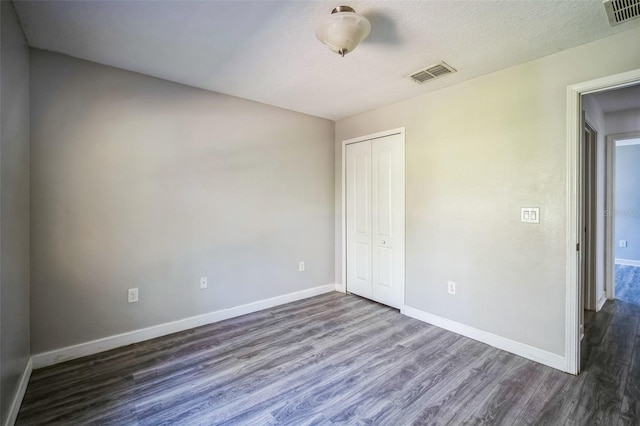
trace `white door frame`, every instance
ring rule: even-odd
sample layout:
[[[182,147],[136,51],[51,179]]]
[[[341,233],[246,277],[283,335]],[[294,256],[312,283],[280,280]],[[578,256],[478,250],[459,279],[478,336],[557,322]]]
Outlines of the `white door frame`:
[[[346,242],[347,238],[346,225],[346,146],[351,144],[398,134],[402,135],[402,142],[406,149],[405,129],[404,127],[392,129],[341,141],[341,171],[342,179],[341,186],[342,198],[341,227],[342,228],[341,243],[342,250],[341,257],[342,266],[341,275],[342,282],[341,289],[343,292],[347,292],[347,278],[346,273],[347,265],[346,263],[347,259]],[[405,305],[406,272],[405,268],[402,284],[402,299],[401,306]],[[404,247],[405,245],[404,256],[406,260],[406,233],[405,231]],[[405,229],[406,227],[406,206],[405,208]],[[406,178],[405,180],[405,193],[406,191]],[[402,164],[406,164],[404,158]],[[405,199],[405,207],[406,205],[406,197]],[[404,151],[406,156],[406,150]]]
[[[580,337],[579,322],[580,314],[579,309],[581,296],[578,270],[580,266],[578,253],[576,246],[580,239],[580,211],[582,200],[581,193],[582,183],[580,177],[580,168],[582,161],[582,152],[580,145],[582,129],[582,117],[581,96],[585,94],[629,86],[640,82],[640,69],[630,71],[573,85],[567,87],[567,134],[566,153],[567,157],[566,172],[566,284],[565,331],[565,354],[567,363],[566,372],[578,375],[580,367]]]
[[[584,306],[587,310],[598,311],[597,307],[598,303],[597,284],[596,283],[599,269],[604,266],[597,263],[597,251],[598,241],[601,237],[598,232],[597,221],[598,223],[597,200],[597,174],[598,168],[597,163],[598,159],[598,150],[597,137],[603,130],[597,129],[593,120],[584,112],[584,126],[590,128],[596,136],[595,140],[591,141],[593,146],[591,146],[592,154],[591,163],[585,162],[585,178],[595,180],[596,184],[596,192],[591,200],[591,205],[588,207],[594,217],[591,217],[591,223],[586,232],[590,247],[590,253],[586,253],[587,258],[587,262],[591,262],[592,266],[588,270],[585,289],[587,293]]]
[[[626,133],[607,135],[605,144],[605,213],[605,290],[607,299],[611,300],[615,299],[615,199],[615,172],[616,142],[632,139],[640,139],[640,132]]]

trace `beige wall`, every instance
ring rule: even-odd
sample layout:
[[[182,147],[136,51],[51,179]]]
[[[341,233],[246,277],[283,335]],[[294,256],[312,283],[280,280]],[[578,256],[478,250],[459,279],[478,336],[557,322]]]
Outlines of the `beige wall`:
[[[567,86],[640,67],[640,29],[627,32],[484,76],[425,95],[338,121],[336,125],[336,282],[341,280],[341,192],[340,145],[342,140],[402,126],[406,126],[406,304],[412,307],[557,354],[565,354],[565,326],[566,100]],[[520,206],[541,208],[540,225],[519,223]],[[457,295],[447,295],[447,280],[457,281]]]
[[[30,356],[29,335],[29,111],[29,51],[11,2],[1,1],[0,7],[0,168],[0,424],[5,424],[9,408],[16,394],[20,380]]]
[[[334,122],[237,98],[195,89],[166,81],[42,51],[32,49],[32,106],[31,110],[32,152],[32,349],[36,353],[327,284],[333,283],[334,175]],[[127,304],[127,288],[139,287],[140,302]],[[199,277],[208,275],[209,289],[199,290]],[[298,273],[298,261],[306,261],[306,272]]]

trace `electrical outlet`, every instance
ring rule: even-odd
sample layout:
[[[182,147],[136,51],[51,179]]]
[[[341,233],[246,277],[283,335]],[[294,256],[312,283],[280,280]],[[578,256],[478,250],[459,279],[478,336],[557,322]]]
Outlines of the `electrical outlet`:
[[[456,283],[451,281],[448,281],[448,293],[451,294],[455,295],[456,293]]]
[[[627,240],[620,240],[619,242],[619,246],[625,248],[627,247]]]
[[[305,263],[306,262],[302,261],[300,262],[299,263],[299,272],[301,272],[305,271]]]
[[[208,280],[206,276],[200,278],[200,289],[204,289],[208,288]]]
[[[128,303],[133,303],[138,302],[138,288],[130,288],[132,289],[128,289]]]

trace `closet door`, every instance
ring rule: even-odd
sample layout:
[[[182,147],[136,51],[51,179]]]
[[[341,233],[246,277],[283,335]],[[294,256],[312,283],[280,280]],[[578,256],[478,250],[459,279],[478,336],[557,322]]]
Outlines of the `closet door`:
[[[352,144],[346,146],[346,187],[347,291],[400,309],[403,302],[404,280],[404,145],[403,136],[399,134]]]
[[[400,134],[372,140],[372,245],[372,299],[400,309],[403,302],[404,278],[404,149],[403,138]]]
[[[365,141],[346,146],[346,217],[347,251],[347,291],[368,298],[372,298],[372,237],[371,230],[372,226],[371,199],[371,141]]]

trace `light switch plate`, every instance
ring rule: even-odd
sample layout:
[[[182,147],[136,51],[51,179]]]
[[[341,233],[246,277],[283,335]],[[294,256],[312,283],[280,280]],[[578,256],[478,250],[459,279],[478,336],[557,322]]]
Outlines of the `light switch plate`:
[[[530,208],[524,207],[526,208],[521,208],[521,222],[524,223],[540,223],[540,209],[538,208]]]

